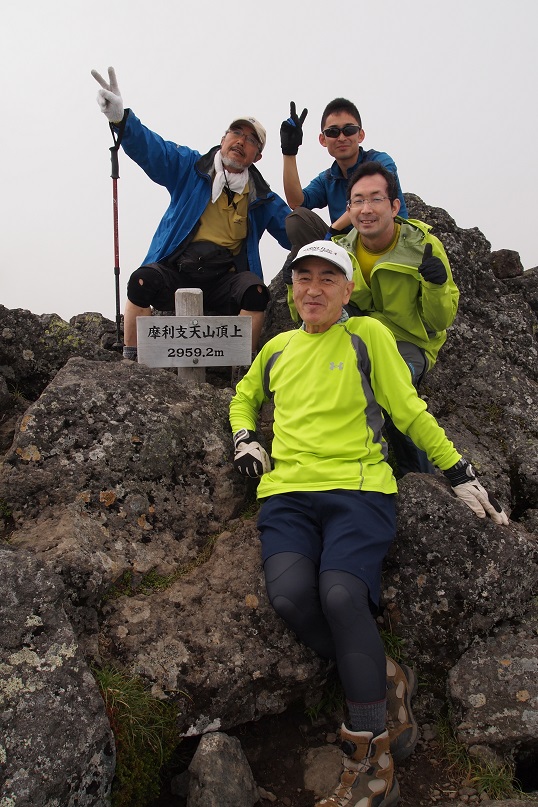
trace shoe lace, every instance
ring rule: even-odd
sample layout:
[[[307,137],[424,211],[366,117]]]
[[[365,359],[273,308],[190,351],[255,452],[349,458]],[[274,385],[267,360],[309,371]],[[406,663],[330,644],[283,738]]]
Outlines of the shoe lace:
[[[349,803],[349,797],[356,779],[360,773],[366,773],[369,769],[369,758],[367,757],[360,761],[353,760],[345,756],[343,762],[344,770],[340,778],[340,782],[332,796],[326,803],[327,807],[346,807]]]

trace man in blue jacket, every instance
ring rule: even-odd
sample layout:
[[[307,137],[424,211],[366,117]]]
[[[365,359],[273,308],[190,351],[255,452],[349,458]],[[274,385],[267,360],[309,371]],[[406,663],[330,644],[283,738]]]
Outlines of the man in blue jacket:
[[[145,127],[131,110],[124,108],[114,69],[109,67],[108,82],[94,69],[91,73],[101,86],[97,100],[124,150],[155,182],[166,187],[171,196],[170,204],[157,229],[143,264],[129,279],[124,317],[124,357],[137,360],[136,317],[151,315],[151,309],[174,310],[174,292],[179,288],[201,288],[204,299],[204,310],[224,315],[247,315],[252,317],[252,343],[255,352],[269,298],[269,291],[264,283],[258,242],[266,229],[285,249],[291,246],[285,230],[285,220],[291,209],[270,188],[254,165],[261,159],[266,140],[265,128],[253,117],[247,116],[234,119],[217,146],[204,155],[193,149],[167,141]]]
[[[336,98],[327,105],[322,115],[319,142],[334,159],[333,164],[310,182],[305,188],[301,187],[296,158],[303,137],[302,126],[307,114],[306,108],[299,117],[293,101],[290,105],[290,117],[281,124],[280,134],[283,157],[283,182],[286,199],[293,211],[286,223],[287,232],[292,243],[292,252],[284,267],[285,271],[300,247],[317,239],[323,239],[329,230],[332,236],[347,233],[352,227],[347,208],[347,187],[349,179],[361,164],[372,161],[379,162],[396,176],[400,206],[399,214],[403,219],[408,217],[405,201],[399,182],[396,165],[389,154],[372,149],[366,150],[361,145],[365,137],[360,114],[355,104],[344,98]],[[320,216],[312,212],[314,208],[320,209],[329,208],[330,227]]]

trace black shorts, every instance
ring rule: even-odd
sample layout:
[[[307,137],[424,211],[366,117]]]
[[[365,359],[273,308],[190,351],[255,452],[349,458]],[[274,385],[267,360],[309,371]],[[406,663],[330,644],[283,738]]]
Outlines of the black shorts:
[[[325,491],[300,491],[277,494],[266,498],[259,513],[258,524],[262,546],[262,561],[275,554],[283,552],[295,552],[310,558],[318,567],[320,572],[331,570],[350,572],[364,581],[368,587],[372,602],[377,606],[380,596],[382,563],[396,534],[395,495],[372,491],[334,489]]]
[[[236,316],[243,307],[242,303],[245,293],[255,285],[263,289],[265,305],[259,310],[264,310],[270,298],[269,292],[260,277],[252,272],[238,272],[233,268],[219,277],[202,280],[161,263],[154,263],[140,267],[130,277],[127,290],[127,297],[135,305],[145,308],[152,307],[161,311],[175,311],[175,291],[180,288],[198,288],[202,289],[204,311],[227,316]]]

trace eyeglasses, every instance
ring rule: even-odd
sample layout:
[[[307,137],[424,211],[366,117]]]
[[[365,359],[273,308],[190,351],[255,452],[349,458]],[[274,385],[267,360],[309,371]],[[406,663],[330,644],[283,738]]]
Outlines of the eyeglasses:
[[[342,127],[334,126],[328,127],[321,132],[327,137],[332,138],[338,138],[341,133],[346,137],[350,137],[351,135],[355,134],[361,130],[361,126],[359,125],[346,124]]]
[[[386,200],[390,198],[387,195],[382,197],[374,197],[369,199],[365,199],[359,198],[348,201],[347,206],[349,208],[356,208],[361,209],[367,204],[374,208],[380,206]]]
[[[254,146],[258,149],[260,149],[260,142],[254,137],[244,132],[240,129],[234,129],[228,129],[226,133],[229,133],[236,137],[244,138],[249,144]]]

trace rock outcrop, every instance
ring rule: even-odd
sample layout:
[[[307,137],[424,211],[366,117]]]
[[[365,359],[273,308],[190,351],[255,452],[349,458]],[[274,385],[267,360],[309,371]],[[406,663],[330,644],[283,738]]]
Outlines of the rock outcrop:
[[[115,755],[114,739],[96,683],[82,654],[72,627],[64,610],[66,594],[61,580],[31,552],[0,547],[0,738],[0,803],[20,807],[44,807],[51,804],[87,807],[102,807],[109,798],[114,771]]]
[[[0,472],[0,530],[7,544],[3,584],[17,603],[29,595],[22,569],[41,580],[29,615],[50,609],[50,591],[74,656],[62,658],[62,671],[78,675],[56,704],[92,688],[89,664],[115,663],[145,680],[156,697],[178,703],[180,732],[188,736],[226,729],[281,711],[299,697],[317,696],[327,665],[296,641],[267,603],[261,572],[255,519],[246,510],[253,503],[254,486],[233,473],[227,409],[233,391],[208,384],[190,386],[168,370],[152,369],[125,361],[111,349],[115,328],[97,315],[80,315],[67,324],[28,313],[0,308],[0,448],[5,452]],[[397,538],[388,557],[384,574],[382,622],[405,641],[405,652],[429,683],[422,707],[437,708],[448,681],[459,734],[470,747],[488,745],[496,752],[523,756],[535,750],[531,734],[538,718],[536,683],[537,650],[530,605],[536,594],[538,541],[538,268],[523,273],[516,254],[494,253],[478,229],[460,230],[446,212],[407,195],[411,216],[428,221],[445,245],[461,295],[459,314],[435,368],[428,374],[423,391],[429,407],[462,453],[473,463],[484,483],[511,515],[511,525],[502,528],[475,517],[451,492],[442,476],[408,475],[400,484]],[[18,743],[17,708],[38,706],[40,688],[25,688],[24,697],[4,683],[13,699],[3,718],[11,740],[0,759],[0,787],[11,788],[12,770],[29,770],[47,741],[47,723],[34,722],[28,747]],[[93,721],[94,735],[80,739],[79,768],[69,780],[84,795],[96,767],[112,764],[112,747],[94,689],[82,721]],[[3,646],[2,681],[20,676],[4,658],[44,658],[60,627],[45,619],[37,637],[20,629]],[[285,289],[280,274],[271,285],[273,299],[264,338],[292,325],[285,302]],[[71,804],[70,790],[57,790],[58,805]],[[31,669],[34,677],[48,673],[39,663]],[[472,706],[485,693],[487,709]],[[501,656],[512,661],[499,667]],[[270,420],[264,424],[270,440]]]

